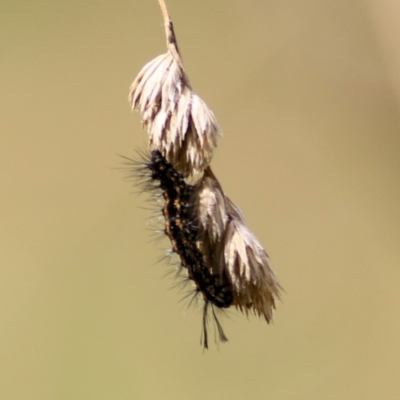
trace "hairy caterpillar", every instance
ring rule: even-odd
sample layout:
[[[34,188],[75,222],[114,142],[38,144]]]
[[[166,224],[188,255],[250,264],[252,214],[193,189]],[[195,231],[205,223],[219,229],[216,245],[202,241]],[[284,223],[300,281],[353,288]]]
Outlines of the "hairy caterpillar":
[[[223,309],[229,308],[233,303],[233,289],[226,272],[216,273],[211,271],[206,265],[204,257],[197,244],[199,230],[194,211],[192,195],[194,190],[194,186],[187,184],[182,174],[177,171],[162,155],[159,151],[155,150],[150,153],[150,157],[146,157],[142,162],[134,163],[139,166],[137,175],[141,178],[145,191],[152,191],[156,190],[163,200],[162,212],[165,222],[164,232],[170,240],[173,252],[179,256],[180,262],[180,267],[187,271],[188,277],[196,286],[195,294],[201,294],[204,301],[203,315],[202,340],[204,347],[208,349],[208,333],[207,328],[208,310],[211,306],[212,313],[219,335],[219,339],[223,342],[227,340],[216,314],[214,308]]]

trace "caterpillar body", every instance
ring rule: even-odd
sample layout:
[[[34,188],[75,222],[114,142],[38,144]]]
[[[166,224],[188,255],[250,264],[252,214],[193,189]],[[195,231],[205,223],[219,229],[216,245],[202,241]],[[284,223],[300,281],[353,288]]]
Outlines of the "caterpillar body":
[[[204,347],[208,349],[208,333],[207,329],[208,311],[210,307],[219,335],[221,342],[228,341],[219,322],[214,307],[221,309],[229,308],[233,303],[234,298],[232,285],[225,271],[216,274],[207,267],[202,253],[197,244],[199,231],[194,210],[192,197],[194,190],[194,186],[186,183],[183,175],[175,169],[173,165],[167,161],[160,151],[154,150],[144,162],[138,163],[141,167],[143,181],[145,185],[145,190],[156,189],[163,199],[162,213],[165,223],[164,232],[171,242],[172,250],[180,258],[180,266],[186,270],[189,278],[196,285],[195,294],[201,294],[204,301],[203,315],[202,342]]]

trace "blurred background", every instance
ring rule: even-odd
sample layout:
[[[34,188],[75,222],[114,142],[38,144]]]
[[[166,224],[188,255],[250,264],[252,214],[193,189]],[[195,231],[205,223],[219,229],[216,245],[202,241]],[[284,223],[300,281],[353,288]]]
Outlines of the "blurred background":
[[[270,326],[255,317],[247,318],[234,310],[222,321],[230,342],[203,352],[200,346],[201,310],[189,309],[168,273],[175,267],[158,262],[169,242],[153,243],[146,196],[136,196],[131,182],[125,182],[118,154],[132,156],[147,144],[138,113],[131,113],[127,100],[128,88],[143,65],[166,50],[161,14],[155,0],[78,1],[2,0],[0,7],[0,80],[1,84],[0,153],[0,395],[1,399],[87,399],[308,399],[400,399],[400,32],[400,4],[387,0],[239,0],[167,1],[187,70],[194,88],[215,113],[224,134],[211,164],[226,192],[244,212],[248,224],[269,252],[273,266],[286,292]]]

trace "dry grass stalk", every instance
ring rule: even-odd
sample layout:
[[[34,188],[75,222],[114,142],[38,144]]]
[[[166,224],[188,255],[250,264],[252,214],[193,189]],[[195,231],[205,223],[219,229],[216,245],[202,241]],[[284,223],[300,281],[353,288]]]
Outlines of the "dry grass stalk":
[[[168,53],[159,56],[144,66],[130,88],[129,99],[133,109],[138,109],[149,134],[149,146],[151,151],[158,151],[178,171],[186,177],[202,175],[195,184],[191,201],[194,209],[194,218],[198,230],[196,244],[203,256],[205,264],[213,276],[227,276],[233,296],[232,304],[245,313],[253,312],[271,322],[275,299],[279,298],[281,287],[270,265],[268,256],[257,239],[247,227],[240,211],[224,193],[209,165],[220,132],[214,116],[203,101],[193,92],[181,58],[172,23],[163,0],[159,0],[164,19]],[[225,338],[218,321],[216,321],[221,338]],[[209,303],[206,298],[204,316]],[[204,335],[207,336],[206,324],[204,321]]]
[[[183,66],[173,28],[172,22],[169,17],[164,2],[160,1],[164,17],[168,51],[167,53],[159,56],[144,66],[131,86],[129,98],[132,108],[138,110],[141,114],[143,123],[147,128],[149,135],[149,143],[151,150],[158,150],[181,172],[186,176],[201,173],[207,166],[211,160],[214,148],[217,144],[217,138],[220,133],[215,117],[204,102],[192,91],[189,80]]]

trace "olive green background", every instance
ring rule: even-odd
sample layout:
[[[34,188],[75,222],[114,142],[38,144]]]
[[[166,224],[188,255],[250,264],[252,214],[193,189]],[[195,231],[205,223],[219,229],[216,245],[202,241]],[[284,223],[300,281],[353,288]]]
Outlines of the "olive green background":
[[[227,193],[244,212],[250,227],[265,246],[285,291],[272,325],[233,311],[222,321],[230,342],[203,352],[200,346],[201,311],[188,307],[168,274],[175,267],[156,262],[168,247],[167,241],[153,242],[146,197],[133,195],[132,183],[124,181],[119,154],[132,156],[147,143],[138,114],[130,111],[127,99],[129,85],[144,64],[166,50],[160,11],[155,0],[96,1],[2,0],[0,4],[0,175],[0,398],[24,400],[228,399],[381,400],[400,399],[400,22],[400,6],[391,1],[335,0],[168,0],[183,56],[193,87],[215,113],[224,134],[211,165]]]

